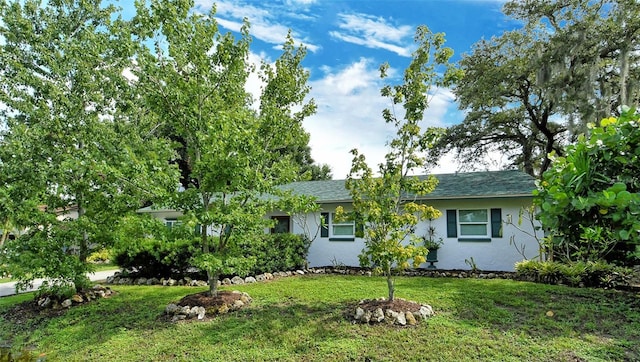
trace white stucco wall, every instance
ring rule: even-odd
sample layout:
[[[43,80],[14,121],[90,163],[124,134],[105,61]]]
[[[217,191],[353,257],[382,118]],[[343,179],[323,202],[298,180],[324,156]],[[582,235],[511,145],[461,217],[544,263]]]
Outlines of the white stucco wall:
[[[531,206],[532,198],[504,198],[502,199],[479,199],[435,200],[427,203],[442,211],[443,216],[432,223],[436,230],[437,238],[442,237],[444,243],[438,251],[438,262],[434,265],[439,269],[471,269],[464,261],[472,257],[478,269],[488,271],[513,271],[515,263],[524,258],[510,242],[512,235],[517,246],[524,246],[525,254],[528,259],[538,256],[538,245],[536,240],[514,226],[503,223],[502,238],[491,238],[491,242],[469,242],[447,237],[446,209],[482,209],[501,208],[502,220],[506,220],[511,214],[513,222],[517,223],[521,208]],[[308,259],[309,266],[316,267],[338,265],[359,266],[358,256],[364,246],[364,240],[356,237],[354,241],[330,241],[328,237],[321,237],[320,230],[320,212],[327,212],[332,213],[339,204],[323,204],[320,211],[305,215],[294,215],[291,219],[291,232],[295,234],[306,234],[313,240],[309,250]],[[178,211],[162,210],[155,210],[150,213],[159,219],[174,219],[181,215]],[[421,236],[427,234],[428,222],[423,222],[416,228],[416,234]],[[525,222],[520,227],[532,235],[534,231],[530,223]],[[265,216],[286,215],[280,212],[275,212]],[[351,209],[349,204],[341,204],[347,210]],[[430,264],[426,263],[420,267],[426,267]],[[265,234],[270,231],[265,228]]]
[[[446,227],[446,209],[462,209],[501,208],[503,222],[510,214],[516,224],[521,207],[531,205],[531,198],[512,198],[508,199],[474,200],[470,199],[432,201],[428,203],[443,212],[443,216],[432,223],[436,230],[437,236],[443,238],[443,245],[438,251],[438,261],[435,265],[440,269],[469,269],[469,265],[464,262],[472,257],[478,269],[496,271],[513,271],[515,262],[522,260],[522,256],[510,242],[511,237],[515,236],[515,243],[525,246],[525,254],[529,259],[538,255],[538,245],[535,240],[513,226],[503,223],[503,236],[499,238],[491,238],[491,242],[474,242],[460,241],[456,238],[447,238]],[[350,266],[359,266],[358,256],[364,246],[364,239],[357,238],[353,241],[331,241],[318,233],[317,237],[313,241],[309,251],[308,260],[310,267],[328,266],[339,264]],[[313,214],[309,214],[305,219],[306,227],[302,227],[303,222],[293,220],[293,232],[298,234],[311,232],[312,238],[319,227],[320,212]],[[416,231],[418,235],[425,235],[428,225],[425,221],[419,225]],[[333,212],[338,204],[322,205],[322,212]],[[533,234],[533,228],[526,221],[521,227]],[[422,264],[423,268],[429,264]]]

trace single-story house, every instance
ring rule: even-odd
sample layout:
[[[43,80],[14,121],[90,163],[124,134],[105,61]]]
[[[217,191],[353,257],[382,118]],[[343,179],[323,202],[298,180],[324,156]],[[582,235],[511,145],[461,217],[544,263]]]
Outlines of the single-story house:
[[[417,199],[442,211],[442,217],[432,221],[436,239],[442,238],[442,245],[438,251],[435,266],[439,269],[469,269],[471,263],[481,270],[504,271],[513,271],[515,263],[523,259],[523,252],[529,260],[540,254],[537,240],[531,236],[537,232],[529,221],[518,225],[520,211],[532,205],[535,178],[520,171],[512,170],[445,174],[434,175],[440,182],[433,192]],[[281,187],[297,194],[314,196],[320,207],[319,212],[289,216],[286,212],[274,211],[266,216],[276,221],[275,227],[266,232],[288,232],[307,235],[312,241],[308,256],[309,267],[332,266],[359,266],[358,256],[365,245],[354,221],[334,222],[334,213],[338,205],[348,211],[351,207],[351,197],[345,186],[345,180],[295,182]],[[146,208],[139,211],[150,213],[170,226],[178,220],[180,213],[174,210]],[[426,221],[419,224],[415,231],[418,236],[426,235],[430,224]],[[425,262],[424,267],[430,266]]]

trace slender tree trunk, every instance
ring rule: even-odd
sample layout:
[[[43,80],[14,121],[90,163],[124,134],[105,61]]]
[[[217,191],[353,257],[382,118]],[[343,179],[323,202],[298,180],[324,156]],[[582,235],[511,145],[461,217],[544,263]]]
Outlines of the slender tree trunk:
[[[88,238],[89,240],[88,234],[85,229],[82,234],[82,237],[79,244],[79,258],[82,263],[86,262],[88,255]],[[86,211],[84,207],[82,205],[80,201],[78,203],[78,218],[79,220],[85,215]]]
[[[388,299],[389,301],[393,301],[394,299],[395,287],[393,278],[391,273],[391,269],[389,266],[386,271],[387,280],[388,292]]]
[[[0,237],[0,247],[2,247],[7,239],[9,235],[10,231],[9,229],[11,224],[9,220],[7,220],[4,225],[3,227],[2,234]]]
[[[629,49],[625,46],[620,49],[620,55],[619,53],[620,61],[620,78],[619,82],[620,92],[620,106],[625,106],[623,105],[631,106],[630,97],[628,93],[628,88],[627,81],[629,73]]]
[[[208,282],[209,288],[209,295],[213,297],[217,295],[217,286],[219,278],[219,274],[211,271],[207,271]]]

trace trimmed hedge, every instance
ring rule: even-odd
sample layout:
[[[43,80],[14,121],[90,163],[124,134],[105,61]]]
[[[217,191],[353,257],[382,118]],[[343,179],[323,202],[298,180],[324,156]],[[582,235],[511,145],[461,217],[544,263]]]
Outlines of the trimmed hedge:
[[[517,279],[551,284],[563,284],[573,286],[608,288],[614,288],[622,286],[628,286],[633,273],[633,269],[617,266],[603,262],[582,261],[578,262],[564,263],[549,261],[526,260],[516,263],[515,267]]]
[[[250,242],[241,242],[240,246],[243,250],[244,256],[252,256],[256,258],[256,263],[249,273],[252,275],[262,274],[267,272],[272,273],[278,271],[286,271],[300,269],[305,267],[308,252],[311,242],[308,238],[302,235],[297,235],[286,233],[280,233],[278,234],[266,234]]]
[[[180,278],[186,276],[203,278],[205,273],[193,268],[192,259],[201,248],[197,237],[185,237],[185,232],[176,228],[167,231],[159,238],[142,238],[129,243],[125,242],[118,243],[119,247],[115,249],[113,261],[122,268],[140,277],[165,277]],[[267,272],[285,271],[299,269],[305,267],[308,250],[311,242],[307,238],[300,235],[286,234],[264,234],[254,239],[241,242],[238,246],[245,257],[255,257],[257,263],[250,269],[249,274],[257,275]]]

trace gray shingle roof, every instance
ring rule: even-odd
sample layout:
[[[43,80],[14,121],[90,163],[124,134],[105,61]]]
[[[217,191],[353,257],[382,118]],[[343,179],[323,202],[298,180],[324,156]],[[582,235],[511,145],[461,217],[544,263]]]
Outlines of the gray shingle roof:
[[[515,170],[495,171],[442,174],[433,175],[440,181],[433,193],[426,195],[421,199],[445,199],[523,197],[531,197],[535,186],[535,179],[526,173]],[[281,186],[286,190],[290,190],[297,194],[315,196],[319,203],[350,201],[351,197],[345,186],[345,180],[328,180],[326,181],[316,181],[296,182]]]

